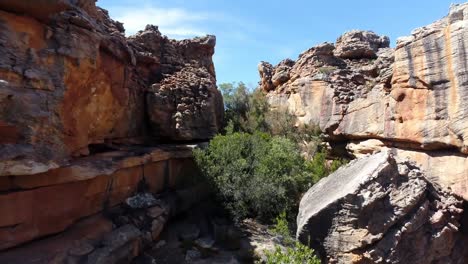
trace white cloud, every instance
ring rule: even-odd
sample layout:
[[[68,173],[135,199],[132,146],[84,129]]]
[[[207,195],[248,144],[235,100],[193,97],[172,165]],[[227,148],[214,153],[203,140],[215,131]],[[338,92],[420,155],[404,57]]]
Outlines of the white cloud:
[[[126,34],[130,35],[134,34],[140,30],[143,30],[147,24],[151,24],[159,26],[161,32],[164,34],[174,38],[181,38],[206,35],[206,31],[201,28],[198,24],[211,18],[210,15],[205,13],[195,13],[179,8],[160,8],[152,6],[145,6],[147,7],[135,8],[122,8],[118,7],[113,10],[116,20],[117,20],[123,23],[126,30]]]
[[[245,19],[217,11],[204,12],[189,10],[182,7],[168,8],[158,6],[150,1],[144,0],[139,2],[138,6],[132,1],[125,2],[125,4],[107,6],[111,14],[111,17],[123,23],[126,31],[126,35],[132,35],[145,28],[147,24],[159,26],[161,33],[175,39],[190,38],[196,36],[202,36],[208,34],[215,34],[222,35],[228,39],[239,41],[255,41],[253,35],[266,29],[256,21],[249,21]],[[216,32],[213,31],[214,28],[224,28],[223,30]]]

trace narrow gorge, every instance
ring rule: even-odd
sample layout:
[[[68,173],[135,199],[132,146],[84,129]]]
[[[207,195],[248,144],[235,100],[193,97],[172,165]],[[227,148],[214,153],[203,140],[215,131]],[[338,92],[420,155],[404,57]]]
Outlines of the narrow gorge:
[[[162,35],[157,26],[149,25],[127,38],[123,24],[112,19],[107,11],[97,6],[94,0],[0,0],[0,263],[165,263],[156,258],[149,262],[142,257],[150,249],[157,253],[162,246],[161,233],[173,223],[176,230],[181,218],[206,217],[204,205],[211,204],[212,186],[205,181],[194,157],[194,149],[205,149],[216,135],[226,133],[225,103],[218,87],[213,59],[217,38],[212,35],[182,40],[174,40]],[[339,36],[335,43],[323,43],[304,51],[296,60],[286,59],[275,65],[265,62],[258,64],[260,80],[258,88],[267,99],[268,109],[293,114],[297,126],[318,127],[330,156],[352,159],[350,163],[314,184],[301,198],[297,219],[296,240],[314,249],[323,263],[407,263],[468,264],[468,41],[468,3],[452,5],[447,16],[398,39],[395,47],[391,47],[389,38],[370,31],[354,30]],[[275,243],[275,237],[252,230],[248,235],[250,251]],[[219,242],[200,240],[201,226],[184,232],[198,241],[197,247],[223,255],[223,251],[213,245]],[[224,258],[216,262],[209,259],[192,261],[185,249],[181,259],[187,263],[228,263]],[[227,224],[222,223],[228,244],[238,239]],[[266,240],[259,244],[251,238],[257,235]],[[244,226],[256,227],[256,223],[244,221]],[[232,258],[230,264],[247,262]],[[167,255],[178,254],[168,249]]]

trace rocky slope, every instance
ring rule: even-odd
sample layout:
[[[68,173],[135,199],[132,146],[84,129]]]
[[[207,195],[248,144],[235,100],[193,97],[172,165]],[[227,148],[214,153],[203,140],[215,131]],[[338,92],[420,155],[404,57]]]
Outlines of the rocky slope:
[[[452,5],[448,16],[430,25],[414,30],[411,36],[398,39],[396,48],[389,48],[389,38],[367,31],[350,31],[339,37],[335,44],[325,43],[312,48],[302,53],[296,61],[285,60],[274,66],[265,62],[260,63],[261,88],[268,93],[268,100],[273,108],[286,108],[298,117],[299,122],[318,125],[328,136],[333,145],[346,145],[348,151],[355,156],[372,152],[387,147],[397,147],[397,159],[410,158],[418,163],[430,177],[443,186],[454,190],[456,194],[468,199],[468,107],[465,102],[468,98],[468,85],[466,81],[467,65],[468,4]]]
[[[138,217],[122,225],[113,212],[130,196],[142,191],[154,194],[194,186],[196,171],[191,156],[192,145],[185,144],[210,139],[219,129],[223,116],[222,94],[217,90],[214,66],[212,61],[216,40],[214,36],[177,41],[162,36],[157,27],[150,25],[133,36],[125,38],[123,24],[109,18],[107,11],[95,6],[95,0],[52,0],[31,2],[0,0],[0,213],[0,263],[23,263],[27,260],[36,263],[69,263],[96,254],[95,263],[114,263],[138,254],[147,241],[158,240],[158,233],[167,219],[147,218],[142,225]],[[120,244],[105,242],[113,236],[122,237]],[[25,243],[45,237],[40,243]],[[57,236],[50,236],[65,231]]]

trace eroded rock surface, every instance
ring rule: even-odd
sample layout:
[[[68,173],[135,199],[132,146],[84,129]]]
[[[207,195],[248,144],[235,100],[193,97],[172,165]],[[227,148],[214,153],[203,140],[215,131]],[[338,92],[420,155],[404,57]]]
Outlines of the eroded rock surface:
[[[202,183],[195,186],[154,196],[148,193],[140,193],[128,199],[133,200],[151,200],[151,203],[140,203],[135,207],[133,203],[113,207],[107,210],[105,214],[99,214],[81,220],[63,233],[45,238],[28,244],[5,251],[0,252],[0,262],[8,264],[19,263],[69,263],[106,264],[129,263],[146,249],[153,247],[155,243],[160,242],[161,234],[171,217],[178,215],[187,210],[187,203],[191,206],[200,203],[207,198],[208,193]]]
[[[319,251],[326,263],[467,263],[465,240],[460,230],[463,209],[462,200],[450,193],[441,189],[427,180],[418,168],[407,162],[398,162],[386,151],[356,160],[320,181],[305,194],[301,201],[297,222],[298,226],[297,235],[298,239]]]
[[[467,100],[468,86],[466,81],[467,61],[468,4],[451,5],[448,16],[430,25],[414,30],[411,36],[398,39],[396,48],[388,48],[388,38],[368,31],[353,31],[343,34],[335,44],[325,43],[312,48],[301,54],[296,61],[288,64],[289,79],[282,78],[280,82],[273,82],[273,76],[276,71],[285,67],[282,63],[274,67],[263,61],[259,66],[261,79],[260,86],[267,94],[271,107],[281,109],[288,108],[290,112],[297,116],[300,123],[318,125],[329,137],[330,141],[349,142],[348,149],[355,154],[370,153],[383,147],[395,147],[415,152],[428,153],[428,157],[424,158],[420,154],[415,160],[427,172],[436,170],[430,163],[447,164],[439,154],[451,156],[457,161],[449,171],[456,171],[456,174],[438,173],[434,174],[440,184],[455,191],[459,196],[468,197],[467,186],[468,170],[467,164],[468,112]],[[374,142],[372,147],[369,140],[379,140],[382,144]],[[429,154],[438,152],[435,157]]]
[[[214,36],[179,41],[171,40],[161,34],[156,26],[148,26],[134,36],[126,38],[122,24],[110,18],[106,10],[96,7],[93,0],[77,1],[39,1],[32,9],[30,1],[0,1],[0,175],[13,175],[36,174],[65,165],[72,157],[85,156],[93,153],[93,146],[126,143],[147,143],[165,140],[176,141],[207,140],[217,132],[222,121],[223,107],[222,99],[217,87],[212,57],[216,40]]]
[[[0,211],[3,216],[0,221],[0,263],[77,263],[85,259],[90,263],[117,263],[128,262],[142,250],[142,236],[151,242],[157,239],[168,218],[159,214],[157,209],[151,209],[151,217],[139,217],[143,224],[139,225],[121,216],[119,222],[108,223],[108,213],[126,202],[134,206],[147,207],[145,196],[127,200],[130,196],[143,191],[149,196],[169,190],[181,189],[187,180],[193,182],[197,172],[192,159],[192,145],[184,145],[189,141],[195,144],[210,139],[220,128],[224,112],[222,98],[216,86],[216,77],[212,59],[216,42],[214,35],[178,41],[162,36],[157,27],[150,25],[133,36],[125,37],[122,23],[112,20],[107,11],[96,6],[96,0],[64,0],[16,1],[0,0]],[[72,244],[89,237],[98,244]],[[204,196],[198,193],[187,200],[195,201]],[[86,225],[79,227],[83,219],[90,219]],[[37,239],[43,239],[44,247],[37,244]],[[189,201],[179,207],[191,207]]]
[[[334,55],[340,58],[347,59],[355,59],[368,58],[373,59],[377,57],[377,53],[379,49],[384,48],[388,48],[390,43],[389,37],[383,36],[379,36],[373,32],[365,31],[354,30],[345,33],[337,39],[336,44],[336,50],[334,51]]]

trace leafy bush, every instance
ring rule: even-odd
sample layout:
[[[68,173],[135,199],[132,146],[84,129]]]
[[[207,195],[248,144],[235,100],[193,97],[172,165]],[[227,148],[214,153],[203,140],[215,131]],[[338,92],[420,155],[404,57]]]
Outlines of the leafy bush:
[[[300,195],[304,192],[313,184],[333,171],[342,164],[341,160],[328,162],[325,151],[320,151],[320,129],[315,126],[299,125],[296,117],[286,109],[270,109],[265,95],[261,89],[250,91],[243,82],[219,85],[224,97],[226,124],[224,136],[219,135],[214,138],[206,150],[199,150],[195,151],[195,157],[201,170],[214,186],[218,197],[233,216],[237,219],[248,217],[257,217],[270,222],[282,212],[286,212],[287,220],[292,223],[296,212]]]
[[[313,250],[308,247],[297,242],[295,246],[296,247],[283,249],[278,246],[274,251],[266,252],[266,261],[263,263],[270,264],[319,264],[321,263],[320,259],[316,257]],[[256,263],[262,263],[261,261]]]
[[[243,129],[243,123],[247,116],[247,112],[249,111],[249,102],[251,95],[244,83],[241,82],[236,85],[235,83],[225,83],[218,85],[223,95],[224,104],[225,108],[225,116],[226,126],[230,125],[234,131],[239,131]]]
[[[287,109],[282,109],[270,110],[266,97],[261,89],[257,89],[252,92],[249,91],[244,83],[241,82],[236,85],[235,83],[225,83],[219,85],[224,97],[226,126],[228,126],[227,131],[252,133],[257,132],[264,132],[272,135],[283,136],[297,143],[309,142],[312,140],[319,140],[320,130],[317,126],[298,125],[296,116],[292,115]]]
[[[268,126],[265,119],[265,115],[268,111],[269,106],[264,94],[259,88],[251,92],[244,83],[241,82],[237,83],[225,83],[218,85],[223,95],[225,108],[225,118],[226,126],[230,128],[232,131],[239,132],[245,132],[252,133],[257,131],[264,132],[268,132]]]
[[[283,137],[271,136],[267,134],[257,132],[253,134],[237,133],[216,136],[205,150],[198,150],[194,152],[195,159],[204,174],[213,185],[219,198],[234,218],[238,220],[248,217],[256,217],[267,222],[284,211],[289,212],[296,210],[301,194],[309,188],[310,177],[307,175],[304,160],[300,155],[296,145],[290,140]]]
[[[274,226],[269,230],[272,233],[279,235],[283,238],[283,244],[288,245],[293,245],[294,239],[291,235],[290,229],[289,226],[289,222],[287,218],[286,212],[282,212],[279,216],[276,217]]]
[[[267,131],[273,135],[283,136],[295,142],[298,146],[304,158],[309,159],[314,155],[321,140],[321,132],[318,126],[301,124],[298,124],[296,116],[292,115],[287,109],[278,109],[274,110],[271,110],[265,113],[267,127]]]
[[[256,89],[250,94],[247,114],[243,124],[242,130],[246,132],[253,133],[257,131],[264,132],[269,132],[269,125],[267,122],[266,115],[269,111],[269,105],[265,96],[262,90]]]
[[[328,165],[327,160],[327,155],[326,150],[322,149],[319,151],[317,151],[311,160],[306,162],[307,171],[311,173],[312,181],[313,184],[317,183],[321,179],[329,175],[335,171],[340,167],[348,162],[347,160],[343,159],[337,159],[332,161]]]

